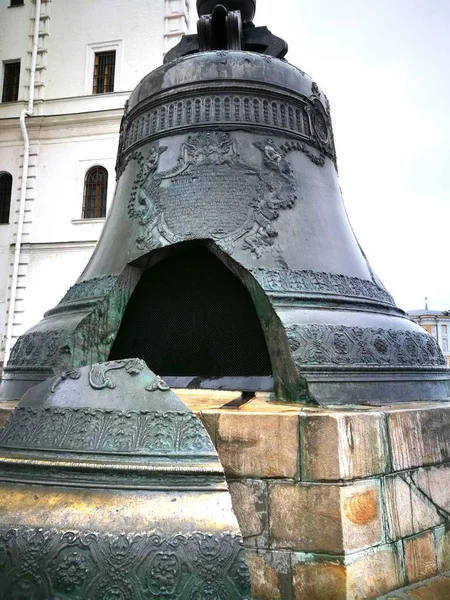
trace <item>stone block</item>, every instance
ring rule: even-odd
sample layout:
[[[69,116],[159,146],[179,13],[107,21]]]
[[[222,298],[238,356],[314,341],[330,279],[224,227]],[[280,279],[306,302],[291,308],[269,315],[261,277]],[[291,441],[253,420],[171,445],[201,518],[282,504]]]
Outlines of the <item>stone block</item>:
[[[404,581],[401,569],[401,564],[396,546],[388,545],[356,553],[345,558],[339,557],[297,554],[292,554],[292,564],[294,583],[295,600],[368,600],[402,586]]]
[[[271,547],[307,552],[343,553],[379,544],[382,540],[382,528],[380,510],[380,494],[379,487],[375,482],[367,483],[362,482],[347,486],[316,484],[272,483],[269,487],[270,541]]]
[[[334,414],[305,414],[300,417],[301,473],[302,481],[333,481],[366,477],[377,474],[389,472],[389,456],[385,420],[383,414],[374,412],[352,413],[343,414],[336,411]]]
[[[340,487],[335,485],[275,483],[269,486],[270,541],[272,548],[281,548],[306,552],[324,552],[343,553],[343,541],[340,496]]]
[[[448,600],[450,597],[450,578],[447,573],[447,576],[437,576],[422,583],[409,586],[388,594],[377,600]]]
[[[385,478],[384,485],[384,492],[389,533],[391,539],[397,539],[410,536],[443,523],[443,519],[439,514],[431,502],[419,491],[411,480],[406,480],[401,476],[390,476]]]
[[[450,512],[450,465],[443,465],[426,469],[420,469],[413,474],[412,478],[417,487],[440,509],[448,513]]]
[[[223,411],[219,415],[217,437],[217,449],[227,477],[262,478],[295,478],[298,472],[298,417],[296,413],[279,414],[243,412],[227,412]]]
[[[347,567],[346,566],[347,582],[346,587],[347,593],[346,600],[366,600],[375,598],[390,591],[401,587],[404,583],[399,554],[395,545],[387,545],[364,551],[346,559]]]
[[[388,413],[388,419],[393,468],[394,471],[398,471],[426,465],[438,464],[450,460],[450,406],[443,405],[434,405],[427,407],[412,408],[405,410],[393,410]]]
[[[292,589],[291,556],[289,552],[250,550],[246,550],[246,557],[251,579],[252,587],[252,600],[293,600],[291,591]]]
[[[420,587],[408,590],[408,594],[407,596],[408,600],[449,600],[450,596],[450,577],[438,577]]]
[[[417,582],[435,576],[437,569],[434,548],[433,534],[429,531],[420,535],[404,540],[404,551],[407,576],[409,583]]]
[[[346,600],[346,567],[337,559],[322,560],[319,562],[296,562],[294,554],[293,557],[293,566],[294,600]]]
[[[383,534],[381,500],[381,494],[379,482],[373,481],[369,482],[362,482],[347,486],[341,488],[342,523],[343,535],[343,546],[346,552],[374,546],[384,541]]]
[[[244,541],[246,547],[264,548],[267,549],[269,545],[268,532],[267,482],[260,480],[242,480],[240,481],[229,481],[229,487],[234,511],[238,520]]]
[[[448,530],[448,525],[434,529],[434,533],[438,572],[443,573],[441,572],[450,571],[450,530]],[[450,599],[450,593],[449,596]]]
[[[208,433],[215,447],[217,446],[217,437],[218,417],[218,413],[215,411],[201,411],[196,415],[199,417]]]

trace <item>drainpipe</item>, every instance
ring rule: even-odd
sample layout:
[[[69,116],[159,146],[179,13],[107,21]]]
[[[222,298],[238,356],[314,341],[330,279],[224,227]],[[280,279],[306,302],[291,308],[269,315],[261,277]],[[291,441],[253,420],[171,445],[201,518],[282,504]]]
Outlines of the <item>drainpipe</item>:
[[[35,14],[32,51],[29,84],[29,95],[27,108],[22,110],[20,116],[20,125],[23,142],[23,158],[22,177],[17,230],[14,252],[14,258],[7,326],[5,345],[4,364],[7,364],[10,355],[13,329],[19,267],[22,239],[28,176],[29,157],[30,143],[25,121],[26,117],[33,116],[34,107],[35,81],[40,21],[41,7],[41,0],[35,0]]]

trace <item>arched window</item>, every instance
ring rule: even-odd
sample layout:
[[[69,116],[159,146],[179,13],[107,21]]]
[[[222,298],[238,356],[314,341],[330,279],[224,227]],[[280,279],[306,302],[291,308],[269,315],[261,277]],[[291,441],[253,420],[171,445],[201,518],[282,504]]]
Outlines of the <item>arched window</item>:
[[[103,166],[94,166],[86,172],[84,187],[83,212],[82,217],[85,219],[104,218],[106,215],[106,208],[108,177],[108,172]]]
[[[0,224],[9,224],[10,206],[11,202],[12,182],[12,177],[10,173],[4,172],[0,174]]]

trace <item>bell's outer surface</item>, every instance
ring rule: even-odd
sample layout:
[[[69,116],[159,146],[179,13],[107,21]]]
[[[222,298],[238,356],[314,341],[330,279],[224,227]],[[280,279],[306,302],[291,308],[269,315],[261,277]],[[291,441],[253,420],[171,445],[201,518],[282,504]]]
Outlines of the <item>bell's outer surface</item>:
[[[242,540],[219,458],[203,425],[167,386],[138,359],[128,359],[67,371],[29,390],[0,433],[0,494],[8,509],[0,511],[0,597],[10,600],[59,598],[85,600],[164,598],[175,600],[212,597],[227,600],[250,600],[249,576],[244,557]]]
[[[143,268],[151,263],[153,252],[189,240],[207,240],[212,250],[238,275],[250,291],[256,307],[268,301],[271,324],[259,314],[271,358],[275,386],[282,390],[295,389],[295,373],[305,376],[314,399],[324,403],[377,403],[420,400],[440,400],[449,398],[449,373],[437,342],[420,327],[409,321],[377,278],[366,259],[349,224],[338,183],[334,142],[328,101],[315,82],[304,72],[284,61],[256,53],[239,51],[218,51],[190,55],[160,67],[145,77],[132,93],[121,127],[117,168],[118,181],[115,199],[95,252],[79,281],[44,319],[16,343],[4,375],[3,397],[14,398],[34,381],[47,377],[56,368],[106,360],[127,302]],[[101,322],[101,335],[91,333]],[[295,393],[278,395],[293,400]]]

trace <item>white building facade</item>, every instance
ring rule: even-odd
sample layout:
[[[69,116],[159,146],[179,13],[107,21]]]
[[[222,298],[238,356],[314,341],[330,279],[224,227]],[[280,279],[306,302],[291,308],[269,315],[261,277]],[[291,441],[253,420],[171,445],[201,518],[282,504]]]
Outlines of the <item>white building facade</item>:
[[[12,346],[18,337],[42,318],[44,312],[57,304],[69,287],[73,285],[88,261],[101,232],[115,189],[115,165],[119,128],[125,102],[141,78],[162,63],[164,55],[187,32],[189,0],[41,0],[37,41],[33,115],[25,119],[30,144],[23,217],[23,232],[18,231],[24,157],[24,145],[19,118],[29,99],[36,6],[36,0],[0,0],[0,366],[3,362],[5,347]],[[18,267],[14,276],[14,256],[19,256]]]
[[[450,337],[450,311],[443,311],[429,310],[427,306],[422,310],[412,310],[407,313],[410,319],[421,326],[431,335],[435,338],[439,345],[447,362],[448,366],[450,366],[450,347],[449,343]]]

